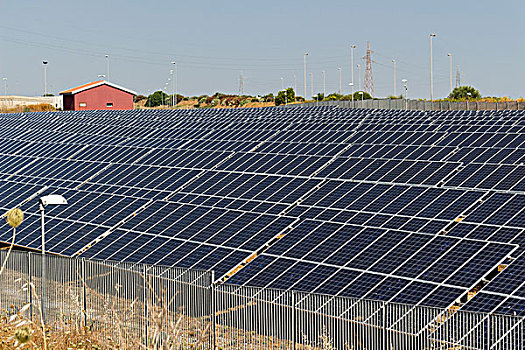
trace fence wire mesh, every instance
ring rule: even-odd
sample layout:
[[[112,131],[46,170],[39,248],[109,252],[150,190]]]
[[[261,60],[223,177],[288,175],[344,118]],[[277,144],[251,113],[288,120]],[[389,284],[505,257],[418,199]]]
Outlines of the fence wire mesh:
[[[445,349],[525,349],[524,317],[469,312],[341,297],[287,290],[267,289],[226,284],[214,285],[213,272],[114,262],[79,259],[48,255],[43,259],[41,254],[13,251],[6,262],[6,268],[0,276],[0,309],[4,313],[15,313],[29,303],[29,318],[38,318],[42,313],[48,326],[75,323],[101,332],[115,344],[125,345],[134,344],[138,347],[156,349],[339,349],[350,350]],[[0,264],[6,260],[7,251],[1,250]],[[46,268],[45,283],[42,274],[44,263]]]

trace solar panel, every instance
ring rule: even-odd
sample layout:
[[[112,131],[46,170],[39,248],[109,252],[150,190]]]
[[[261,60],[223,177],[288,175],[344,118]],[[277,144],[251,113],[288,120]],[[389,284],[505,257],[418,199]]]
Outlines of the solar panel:
[[[0,208],[22,207],[28,215],[17,233],[16,244],[39,250],[40,230],[35,198],[44,193],[62,193],[68,200],[69,206],[47,208],[46,230],[49,250],[57,254],[214,270],[220,282],[339,295],[446,308],[453,304],[467,309],[505,313],[522,312],[523,277],[514,271],[521,269],[525,223],[525,111],[416,111],[356,110],[328,107],[303,108],[95,111],[0,114]],[[0,239],[7,243],[12,236],[6,228]]]

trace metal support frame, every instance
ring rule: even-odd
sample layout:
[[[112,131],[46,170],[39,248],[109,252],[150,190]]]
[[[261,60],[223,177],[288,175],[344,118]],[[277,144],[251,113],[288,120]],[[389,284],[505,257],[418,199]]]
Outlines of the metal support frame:
[[[149,343],[148,340],[148,310],[147,289],[147,267],[146,265],[142,265],[143,281],[143,293],[144,321],[144,343],[147,348]]]
[[[218,349],[217,337],[216,328],[216,304],[215,281],[215,275],[214,271],[211,271],[210,276],[209,296],[210,300],[210,317],[213,349]]]

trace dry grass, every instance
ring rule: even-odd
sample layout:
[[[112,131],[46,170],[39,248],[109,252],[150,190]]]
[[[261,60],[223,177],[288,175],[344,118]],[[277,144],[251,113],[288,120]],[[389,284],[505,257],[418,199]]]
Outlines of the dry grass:
[[[39,112],[52,111],[56,111],[56,108],[50,104],[42,103],[41,104],[37,104],[24,106],[16,106],[12,108],[2,109],[0,109],[1,114],[2,113],[12,113],[33,112]]]

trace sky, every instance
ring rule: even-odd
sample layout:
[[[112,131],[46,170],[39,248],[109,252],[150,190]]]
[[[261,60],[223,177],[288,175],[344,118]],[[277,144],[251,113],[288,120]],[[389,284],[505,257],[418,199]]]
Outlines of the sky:
[[[525,97],[525,4],[522,0],[494,1],[428,1],[416,0],[394,1],[276,1],[272,0],[260,1],[176,1],[92,0],[88,1],[0,0],[0,77],[5,79],[0,86],[1,96],[7,81],[9,95],[42,95],[44,90],[43,60],[48,60],[47,79],[48,92],[55,94],[63,90],[95,80],[107,72],[105,55],[109,55],[109,80],[144,95],[163,88],[170,94],[173,88],[170,71],[176,67],[177,92],[187,96],[218,93],[238,93],[241,71],[245,93],[253,95],[275,94],[282,87],[297,87],[297,95],[304,95],[303,60],[307,51],[307,97],[311,96],[311,73],[314,93],[323,92],[323,70],[327,94],[339,90],[339,66],[341,70],[342,93],[350,93],[351,71],[350,48],[354,44],[354,89],[358,90],[364,79],[364,56],[368,40],[372,51],[372,72],[375,96],[384,97],[394,94],[394,72],[392,59],[396,59],[396,95],[404,93],[402,79],[407,79],[408,98],[430,98],[430,33],[436,33],[433,43],[434,98],[444,98],[450,91],[448,52],[452,54],[453,82],[455,86],[457,67],[461,74],[461,85],[473,85],[484,96]],[[357,64],[361,64],[361,81],[359,75]]]

